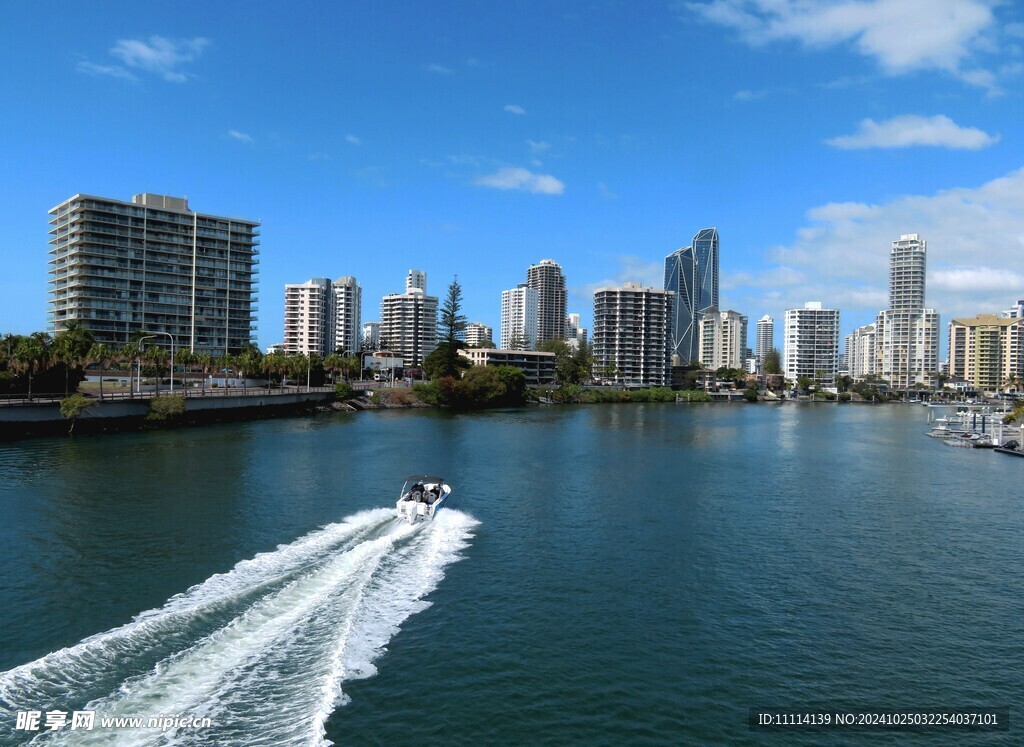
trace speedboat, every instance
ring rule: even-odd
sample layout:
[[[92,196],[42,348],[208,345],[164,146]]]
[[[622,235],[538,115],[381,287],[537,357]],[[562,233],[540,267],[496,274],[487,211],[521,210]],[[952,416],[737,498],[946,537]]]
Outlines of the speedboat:
[[[411,475],[406,479],[396,505],[398,518],[404,519],[411,524],[419,521],[432,520],[436,514],[444,505],[451,492],[451,488],[441,477],[426,475]]]

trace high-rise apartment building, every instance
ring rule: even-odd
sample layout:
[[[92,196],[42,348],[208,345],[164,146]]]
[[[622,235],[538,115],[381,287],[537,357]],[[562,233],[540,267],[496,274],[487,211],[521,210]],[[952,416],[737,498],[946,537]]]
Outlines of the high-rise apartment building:
[[[361,350],[377,351],[380,350],[380,322],[367,322],[362,325]]]
[[[493,344],[493,331],[491,327],[479,322],[470,322],[466,324],[465,335],[465,341],[467,345],[474,347],[478,346],[484,343]]]
[[[333,340],[330,320],[332,303],[331,281],[326,278],[312,278],[302,284],[285,284],[284,349],[284,353],[308,355],[312,353],[322,356],[326,356]]]
[[[716,228],[706,228],[696,233],[689,247],[684,247],[668,255],[665,260],[664,290],[673,292],[673,306],[670,322],[670,333],[672,345],[672,365],[682,365],[699,362],[699,324],[704,312],[719,306],[719,236]]]
[[[313,278],[301,284],[285,284],[285,329],[284,350],[290,354],[315,354],[325,356],[335,352],[350,353],[359,352],[361,345],[361,289],[354,277],[342,277],[333,282],[326,278]]]
[[[538,264],[529,266],[527,273],[527,286],[537,291],[538,315],[536,343],[540,343],[552,339],[563,339],[566,334],[565,326],[567,302],[565,277],[559,264],[550,259],[543,259]]]
[[[839,310],[823,309],[821,302],[807,302],[802,309],[793,309],[785,311],[783,364],[785,376],[794,382],[801,377],[807,377],[819,382],[832,382],[838,370],[839,354]]]
[[[406,292],[415,289],[419,289],[426,292],[426,275],[425,271],[413,269],[409,269],[407,274],[405,286]]]
[[[723,367],[740,369],[744,367],[745,345],[746,317],[733,310],[719,311],[711,308],[704,313],[698,327],[699,335],[700,364],[703,368],[714,370]]]
[[[983,314],[973,318],[954,318],[949,325],[949,374],[953,377],[971,382],[982,391],[995,392],[1008,385],[1011,380],[1024,376],[1024,318],[1004,317],[994,314]]]
[[[577,313],[569,313],[566,318],[566,341],[572,349],[577,350],[586,345],[588,336],[588,330],[581,327],[580,315]]]
[[[525,349],[532,350],[538,342],[539,318],[539,291],[523,283],[515,288],[502,291],[500,341],[499,348],[504,349]]]
[[[756,354],[757,364],[763,367],[766,355],[774,348],[774,320],[770,315],[765,315],[758,320],[756,327]]]
[[[355,354],[361,350],[362,344],[361,303],[361,289],[354,277],[344,276],[332,282],[333,302],[332,316],[333,334],[333,348],[330,352],[337,352]]]
[[[594,368],[596,375],[627,385],[640,386],[666,386],[669,349],[669,316],[672,305],[672,292],[644,287],[639,283],[629,282],[620,287],[596,289],[594,297],[594,321],[593,344]]]
[[[1002,312],[1002,316],[1005,318],[1024,318],[1024,299],[1018,300],[1015,306]]]
[[[130,342],[137,333],[170,333],[176,348],[217,355],[237,352],[252,339],[255,330],[259,222],[196,213],[189,208],[187,199],[143,193],[126,202],[78,193],[50,210],[49,328],[56,334],[76,320],[100,342],[115,346]],[[160,334],[151,342],[166,345],[169,341]]]
[[[925,289],[927,244],[916,234],[905,234],[892,243],[890,255],[889,309],[880,312],[876,320],[876,341],[881,375],[896,389],[908,388],[920,384],[932,384],[934,375],[938,370],[938,339],[939,317],[934,310],[925,308]]]
[[[436,347],[438,298],[426,295],[426,274],[420,271],[410,271],[406,293],[385,295],[381,301],[380,346],[402,358],[406,367],[420,367],[424,360]],[[408,283],[414,272],[418,273],[413,284]]]
[[[851,377],[858,381],[862,381],[866,376],[878,374],[879,366],[877,336],[877,325],[873,323],[856,329],[845,338],[846,361],[846,367]]]

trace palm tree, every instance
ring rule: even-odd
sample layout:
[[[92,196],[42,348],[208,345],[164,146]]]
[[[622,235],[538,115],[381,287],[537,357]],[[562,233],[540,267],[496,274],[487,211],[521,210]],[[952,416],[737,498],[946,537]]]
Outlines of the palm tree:
[[[353,376],[360,372],[361,364],[361,360],[359,356],[355,355],[347,355],[342,358],[342,372],[348,382],[353,378]]]
[[[104,395],[103,388],[103,374],[107,367],[112,363],[116,356],[115,351],[108,346],[102,343],[94,343],[90,348],[85,358],[87,364],[97,364],[99,368],[100,392],[100,399],[102,400]]]
[[[115,356],[114,360],[118,364],[128,363],[128,370],[130,386],[130,395],[134,399],[135,391],[135,386],[132,365],[136,360],[140,359],[140,351],[138,345],[134,343],[127,343],[115,351]]]
[[[323,365],[326,370],[331,373],[332,382],[334,381],[336,372],[340,370],[344,370],[344,356],[337,353],[333,353],[326,356],[323,360]]]
[[[64,329],[55,336],[51,350],[53,360],[63,364],[65,368],[65,396],[69,393],[69,373],[72,368],[77,369],[84,366],[88,353],[94,342],[94,335],[82,326],[76,319],[67,323]]]
[[[17,370],[28,372],[28,400],[32,400],[32,380],[33,374],[44,366],[50,357],[50,336],[45,333],[37,332],[20,340],[14,351],[13,356]]]
[[[243,347],[241,352],[236,359],[240,368],[243,384],[243,391],[247,390],[247,374],[260,372],[263,364],[263,356],[259,349],[250,343],[246,343]]]

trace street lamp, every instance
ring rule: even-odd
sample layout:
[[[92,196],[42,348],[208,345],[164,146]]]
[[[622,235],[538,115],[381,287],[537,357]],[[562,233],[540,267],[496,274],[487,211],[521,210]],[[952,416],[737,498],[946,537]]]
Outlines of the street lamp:
[[[142,347],[141,344],[144,339],[152,339],[159,335],[168,335],[170,342],[170,394],[174,392],[174,339],[172,334],[168,332],[154,332],[139,338],[138,342],[140,346],[140,355]],[[140,356],[139,367],[139,387],[141,391],[141,358]]]

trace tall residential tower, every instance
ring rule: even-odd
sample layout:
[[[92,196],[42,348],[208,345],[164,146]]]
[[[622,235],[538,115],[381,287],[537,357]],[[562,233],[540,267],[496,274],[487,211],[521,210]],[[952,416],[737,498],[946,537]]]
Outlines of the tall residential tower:
[[[673,365],[696,364],[699,360],[699,325],[704,313],[710,309],[719,307],[719,238],[716,228],[706,228],[697,233],[689,246],[679,249],[666,257],[664,289],[674,293],[673,308],[670,315],[671,356]]]
[[[567,302],[565,277],[559,264],[550,259],[543,259],[538,264],[529,266],[527,273],[527,286],[537,291],[538,315],[536,343],[540,343],[552,339],[563,339],[566,334],[566,320]]]
[[[75,320],[94,335],[97,342],[122,346],[140,332],[171,333],[176,348],[217,355],[237,352],[254,337],[255,326],[259,222],[197,213],[189,208],[187,199],[145,193],[135,195],[130,203],[78,193],[50,210],[49,328],[57,334]],[[162,334],[152,342],[166,345]]]

